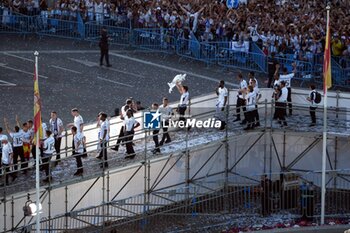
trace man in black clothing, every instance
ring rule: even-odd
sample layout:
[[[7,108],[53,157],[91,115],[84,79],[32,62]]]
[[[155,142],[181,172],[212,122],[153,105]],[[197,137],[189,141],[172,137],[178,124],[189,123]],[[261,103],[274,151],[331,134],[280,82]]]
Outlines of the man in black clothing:
[[[267,88],[273,88],[273,83],[275,73],[276,74],[278,74],[279,70],[279,64],[277,60],[275,58],[275,54],[273,51],[271,54],[271,58],[268,59],[268,79]]]
[[[309,106],[310,112],[309,110],[312,123],[309,126],[311,127],[316,125],[316,115],[317,103],[315,102],[316,98],[316,92],[317,94],[316,88],[314,84],[310,84],[310,87],[311,91],[307,99],[310,103],[310,108]]]
[[[101,31],[101,36],[99,44],[101,56],[100,57],[100,66],[104,65],[103,64],[103,58],[105,58],[107,67],[111,67],[110,63],[109,62],[108,45],[108,36],[107,31],[105,27],[103,27]]]

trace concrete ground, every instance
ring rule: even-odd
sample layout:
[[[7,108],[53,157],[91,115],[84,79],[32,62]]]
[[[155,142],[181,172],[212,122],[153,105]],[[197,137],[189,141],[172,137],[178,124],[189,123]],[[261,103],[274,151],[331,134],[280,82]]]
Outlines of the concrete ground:
[[[216,67],[207,67],[202,63],[192,62],[188,60],[181,60],[176,56],[159,54],[150,52],[118,47],[111,47],[110,56],[111,68],[99,65],[99,51],[97,46],[86,42],[73,42],[68,40],[53,38],[46,38],[40,39],[34,36],[25,38],[17,36],[0,34],[0,90],[3,102],[0,112],[0,116],[9,118],[10,122],[14,123],[15,114],[19,115],[22,120],[30,119],[33,115],[33,91],[34,51],[39,50],[39,78],[43,112],[43,121],[48,123],[50,111],[56,110],[65,124],[71,121],[70,109],[78,106],[85,121],[89,122],[94,121],[98,112],[104,111],[110,114],[114,114],[114,109],[123,105],[126,98],[132,97],[136,100],[140,100],[144,106],[148,107],[154,102],[160,102],[163,96],[167,96],[172,101],[178,101],[179,93],[175,90],[169,95],[167,82],[171,81],[175,75],[182,73],[188,74],[185,84],[189,86],[191,95],[195,96],[213,92],[219,80],[223,79],[227,82],[229,87],[233,87],[237,82],[234,73],[225,72]]]

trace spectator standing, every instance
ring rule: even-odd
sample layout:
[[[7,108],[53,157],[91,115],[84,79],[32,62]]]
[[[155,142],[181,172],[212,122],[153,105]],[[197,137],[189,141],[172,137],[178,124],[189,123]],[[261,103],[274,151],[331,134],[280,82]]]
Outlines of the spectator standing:
[[[1,140],[2,146],[2,160],[1,158],[2,166],[2,170],[4,170],[6,174],[5,177],[5,184],[8,185],[9,183],[9,177],[11,161],[13,160],[13,152],[12,147],[10,143],[8,143],[8,139],[6,136],[2,136],[2,142]],[[13,182],[16,178],[16,176],[11,175],[13,176]]]

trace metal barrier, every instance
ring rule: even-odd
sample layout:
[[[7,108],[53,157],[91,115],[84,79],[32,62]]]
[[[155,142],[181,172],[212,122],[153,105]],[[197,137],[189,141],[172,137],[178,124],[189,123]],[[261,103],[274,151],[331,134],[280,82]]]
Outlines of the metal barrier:
[[[4,15],[0,15],[0,33],[13,33],[26,34],[35,32],[34,19],[33,17],[21,15],[7,14],[2,14]]]
[[[110,44],[125,45],[129,45],[130,42],[131,32],[129,28],[118,27],[114,26],[107,26],[99,24],[95,22],[88,22],[84,24],[85,28],[85,33],[84,37],[86,41],[88,41],[98,43],[100,39],[100,34],[103,26],[108,32],[110,41],[109,42]]]
[[[132,41],[132,45],[137,48],[148,50],[165,53],[171,54],[175,53],[176,49],[176,41],[175,37],[171,35],[170,31],[166,29],[161,28],[159,29],[134,29],[132,33],[133,35]]]
[[[264,60],[261,56],[261,55],[265,55],[263,52],[256,43],[252,43],[251,46],[251,51],[255,54],[259,54],[257,55],[253,55],[252,58],[254,62],[258,65],[262,72],[267,73],[268,71],[268,62],[267,64],[268,59],[266,55],[265,58]]]
[[[37,34],[40,36],[50,36],[62,38],[73,39],[84,39],[85,33],[85,25],[81,22],[77,21],[73,21],[63,20],[52,18],[48,18],[45,16],[37,16],[36,21],[38,23]]]

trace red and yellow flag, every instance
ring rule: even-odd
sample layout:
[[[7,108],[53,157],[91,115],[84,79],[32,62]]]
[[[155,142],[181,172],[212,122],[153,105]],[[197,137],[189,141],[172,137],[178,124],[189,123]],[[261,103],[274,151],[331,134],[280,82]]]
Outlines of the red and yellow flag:
[[[330,28],[330,23],[329,16],[328,14],[327,25],[326,42],[325,46],[324,59],[323,71],[324,79],[324,93],[326,93],[327,89],[331,88],[332,84],[331,69],[331,47]]]
[[[41,101],[39,91],[39,85],[38,80],[37,67],[35,63],[34,79],[34,132],[35,138],[37,134],[39,131],[39,139],[43,138],[42,126],[41,113]],[[36,143],[36,140],[35,141]]]

